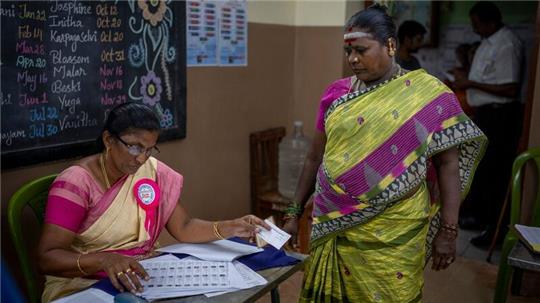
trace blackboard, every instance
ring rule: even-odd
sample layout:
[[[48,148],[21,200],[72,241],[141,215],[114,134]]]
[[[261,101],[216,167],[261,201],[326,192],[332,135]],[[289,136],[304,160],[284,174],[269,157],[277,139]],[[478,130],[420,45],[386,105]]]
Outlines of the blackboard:
[[[162,129],[160,141],[185,137],[186,115],[185,2],[181,1],[1,1],[1,118],[2,168],[10,168],[89,154],[94,152],[95,139],[100,135],[106,115],[115,105],[129,101],[140,102],[151,106],[160,118]]]

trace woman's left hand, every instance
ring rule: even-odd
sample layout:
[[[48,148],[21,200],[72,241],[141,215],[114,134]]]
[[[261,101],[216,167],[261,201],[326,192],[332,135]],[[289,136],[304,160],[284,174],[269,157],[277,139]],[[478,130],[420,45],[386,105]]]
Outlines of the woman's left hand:
[[[255,216],[250,214],[233,220],[223,221],[219,223],[219,230],[223,237],[227,238],[237,236],[237,237],[250,238],[250,240],[253,240],[256,234],[260,231],[260,227],[270,230],[272,228],[261,219]]]
[[[441,228],[436,236],[432,245],[433,249],[432,258],[432,269],[437,271],[445,269],[451,264],[455,261],[456,251],[456,236],[448,232]]]

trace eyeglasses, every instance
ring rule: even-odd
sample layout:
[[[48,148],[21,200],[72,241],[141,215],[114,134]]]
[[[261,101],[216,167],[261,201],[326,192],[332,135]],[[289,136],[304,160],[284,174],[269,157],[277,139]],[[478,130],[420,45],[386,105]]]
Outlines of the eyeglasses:
[[[115,136],[121,143],[125,145],[129,153],[133,156],[138,156],[144,153],[146,157],[153,156],[154,156],[160,153],[160,151],[157,146],[149,147],[151,148],[146,149],[138,145],[132,145],[127,143],[118,136]]]

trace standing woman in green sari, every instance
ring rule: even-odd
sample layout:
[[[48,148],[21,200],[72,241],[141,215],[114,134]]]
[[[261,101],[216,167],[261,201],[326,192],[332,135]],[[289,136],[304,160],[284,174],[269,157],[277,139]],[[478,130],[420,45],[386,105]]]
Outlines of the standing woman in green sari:
[[[316,135],[303,169],[294,199],[287,211],[285,229],[295,235],[298,226],[297,219],[302,213],[305,202],[314,191],[313,219],[310,260],[306,268],[300,302],[420,302],[422,297],[423,269],[431,255],[434,270],[446,269],[455,259],[459,204],[469,189],[475,169],[485,149],[486,138],[463,112],[456,97],[449,88],[422,70],[408,72],[395,63],[396,45],[395,25],[383,6],[375,5],[352,16],[345,27],[344,47],[348,62],[355,75],[332,83],[322,97]]]

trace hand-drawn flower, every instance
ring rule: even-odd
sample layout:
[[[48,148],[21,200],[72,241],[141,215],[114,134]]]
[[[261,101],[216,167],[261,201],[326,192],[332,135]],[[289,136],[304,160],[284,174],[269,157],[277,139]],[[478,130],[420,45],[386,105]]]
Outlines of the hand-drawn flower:
[[[147,75],[141,77],[141,83],[140,92],[143,97],[143,103],[144,103],[150,106],[154,106],[158,102],[160,101],[160,97],[162,90],[161,80],[153,71],[149,71]]]
[[[140,38],[138,43],[131,44],[128,50],[128,60],[132,67],[140,67],[143,65],[144,61],[146,58],[145,50],[142,38],[141,40]]]
[[[162,129],[166,129],[172,127],[173,123],[173,117],[171,112],[169,109],[165,109],[165,110],[160,120],[160,125]]]
[[[162,21],[166,10],[167,6],[165,2],[160,0],[137,0],[138,7],[143,10],[143,18],[149,21],[152,26],[156,26],[160,22]]]

